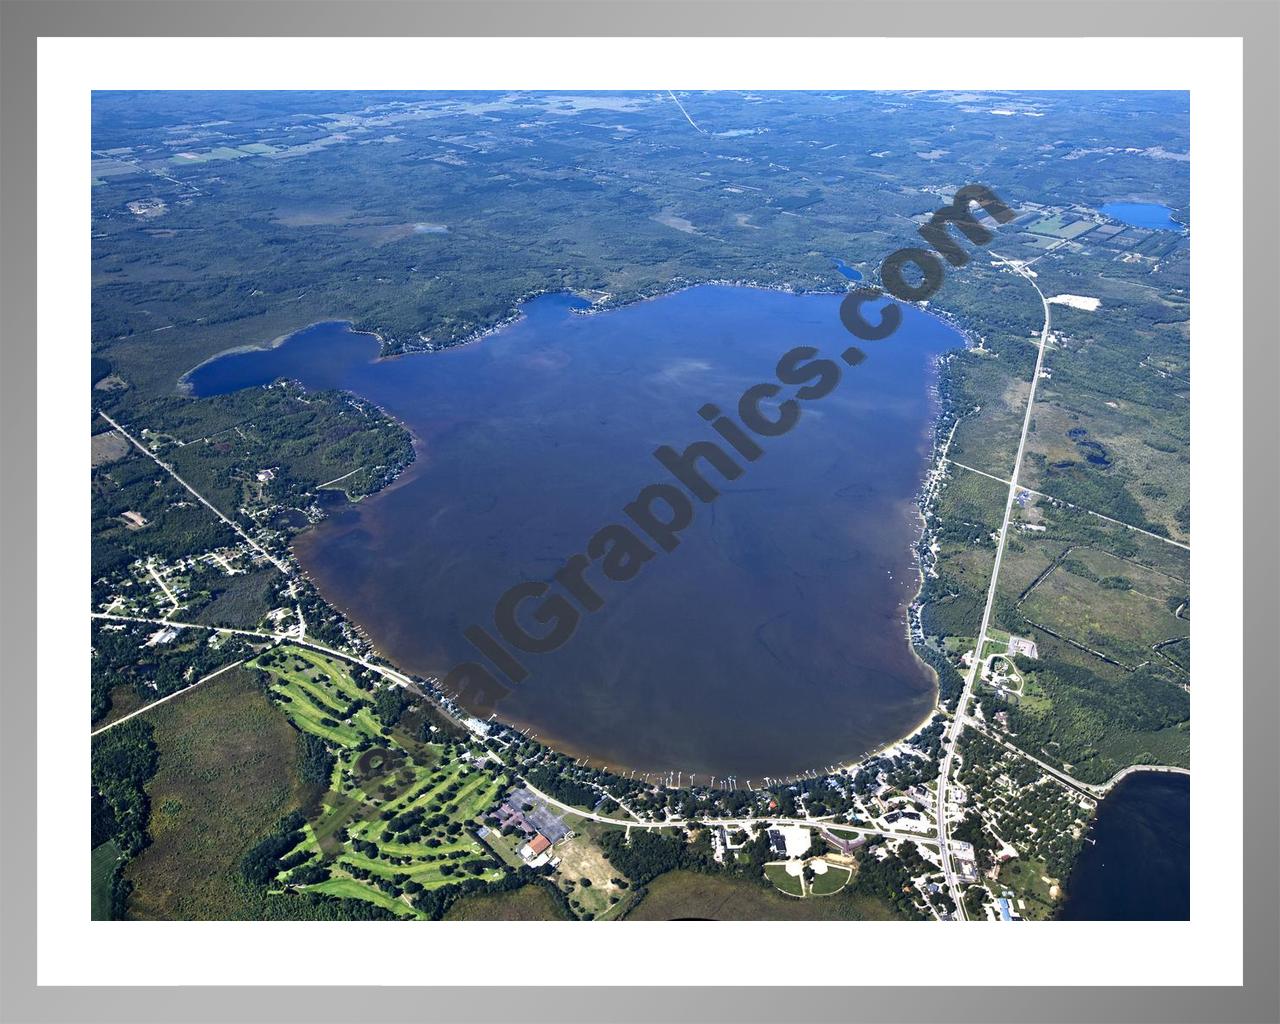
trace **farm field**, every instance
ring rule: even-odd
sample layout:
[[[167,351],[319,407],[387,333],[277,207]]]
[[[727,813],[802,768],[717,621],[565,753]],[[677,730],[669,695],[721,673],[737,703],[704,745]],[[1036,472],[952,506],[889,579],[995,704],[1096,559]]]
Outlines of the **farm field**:
[[[1055,214],[1040,220],[1029,226],[1026,230],[1035,234],[1047,235],[1058,239],[1070,239],[1078,237],[1093,229],[1096,225],[1092,222],[1077,219],[1073,220],[1061,214]]]

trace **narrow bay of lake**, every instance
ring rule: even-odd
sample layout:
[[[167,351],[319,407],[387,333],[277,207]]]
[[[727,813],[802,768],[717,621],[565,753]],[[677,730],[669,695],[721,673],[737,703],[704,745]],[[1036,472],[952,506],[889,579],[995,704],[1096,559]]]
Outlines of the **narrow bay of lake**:
[[[963,345],[961,334],[934,317],[905,306],[902,326],[888,340],[864,344],[866,362],[849,369],[831,395],[807,403],[790,433],[760,442],[766,453],[730,482],[705,469],[721,496],[701,504],[672,552],[659,552],[627,583],[587,574],[605,602],[557,652],[519,656],[531,674],[497,705],[498,718],[523,726],[560,749],[612,767],[759,782],[851,759],[909,732],[931,710],[935,680],[906,642],[905,611],[919,584],[911,553],[921,525],[913,502],[927,468],[938,354]],[[648,483],[673,481],[652,455],[654,447],[720,439],[698,413],[709,401],[733,415],[743,390],[774,379],[775,364],[788,349],[807,344],[835,362],[852,339],[838,321],[839,297],[706,285],[596,315],[577,315],[584,303],[567,295],[545,295],[525,305],[522,319],[474,343],[441,352],[378,360],[376,340],[336,322],[312,326],[270,350],[229,354],[198,367],[187,379],[195,395],[218,394],[288,376],[314,388],[341,388],[369,399],[406,424],[419,441],[419,459],[393,487],[356,505],[342,507],[295,539],[295,554],[328,600],[364,627],[382,654],[414,673],[441,676],[459,660],[480,660],[461,632],[474,622],[493,630],[493,604],[512,584],[551,577],[601,526],[628,522],[621,511]]]

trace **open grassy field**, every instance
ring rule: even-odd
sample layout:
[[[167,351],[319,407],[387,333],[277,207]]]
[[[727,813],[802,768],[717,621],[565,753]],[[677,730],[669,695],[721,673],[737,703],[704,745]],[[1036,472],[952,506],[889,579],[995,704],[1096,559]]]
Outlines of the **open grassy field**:
[[[128,864],[125,875],[135,886],[129,904],[130,918],[171,920],[238,919],[256,916],[256,898],[240,877],[240,860],[270,824],[308,799],[308,790],[297,774],[298,736],[259,690],[250,672],[240,668],[228,671],[191,692],[147,712],[159,753],[158,771],[146,788],[151,802],[150,845]]]
[[[851,878],[852,873],[849,868],[828,862],[826,873],[816,874],[814,879],[810,886],[810,895],[815,896],[825,896],[834,894],[844,887]]]
[[[612,879],[621,874],[611,865],[598,845],[589,835],[580,834],[555,844],[554,855],[560,859],[559,870],[561,884],[576,912],[597,918],[606,915],[622,901],[625,892],[612,883]]]
[[[804,893],[801,879],[799,875],[794,875],[788,872],[785,864],[767,864],[764,869],[765,876],[775,887],[785,894],[796,897],[802,897]]]
[[[1054,882],[1049,880],[1048,870],[1043,858],[1026,858],[1016,858],[1004,864],[1001,868],[999,878],[1002,887],[1007,886],[1014,890],[1021,905],[1015,904],[1016,911],[1027,920],[1045,920],[1052,917],[1058,904],[1049,894]]]
[[[1132,668],[1151,659],[1154,645],[1165,640],[1189,636],[1190,622],[1174,614],[1188,592],[1185,583],[1094,548],[1076,548],[1037,586],[1019,607],[1025,618]]]
[[[1015,508],[1001,564],[999,591],[1002,595],[1008,595],[1014,601],[1021,600],[1033,586],[1045,575],[1055,562],[1071,546],[1068,542],[1057,539],[1046,540],[1042,533],[1022,529],[1027,522]]]
[[[649,884],[647,894],[628,916],[628,920],[668,920],[691,919],[720,920],[888,920],[894,917],[892,910],[878,899],[845,891],[823,899],[795,899],[751,879],[723,874],[707,874],[678,870],[659,876]]]

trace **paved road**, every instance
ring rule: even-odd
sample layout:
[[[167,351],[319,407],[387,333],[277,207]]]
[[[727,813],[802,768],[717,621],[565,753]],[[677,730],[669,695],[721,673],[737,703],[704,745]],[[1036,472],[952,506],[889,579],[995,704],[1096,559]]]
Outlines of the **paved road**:
[[[937,788],[937,819],[941,862],[946,883],[957,908],[957,918],[967,920],[960,887],[955,873],[949,842],[949,825],[946,818],[947,796],[957,745],[965,723],[968,704],[982,665],[980,654],[983,650],[995,598],[1011,513],[1019,489],[1017,484],[1032,416],[1035,394],[1042,367],[1051,325],[1051,314],[1049,304],[1030,273],[1016,263],[993,252],[994,257],[1012,269],[1029,282],[1041,300],[1044,319],[1019,442],[1009,485],[991,578],[975,649],[975,656],[944,744],[945,750]]]
[[[668,90],[668,94],[680,109],[682,113],[691,126],[695,128],[699,133],[706,134],[704,130],[694,122],[683,105],[671,90]]]
[[[1071,503],[1057,497],[1023,486],[1018,489],[1038,496],[1130,530],[1161,541],[1190,552],[1190,546],[1164,536],[1146,530]],[[950,459],[945,459],[949,464],[990,479],[1008,485],[1011,481]]]
[[[1120,770],[1105,784],[1105,788],[1108,792],[1115,787],[1118,783],[1131,774],[1142,772],[1148,772],[1177,774],[1190,777],[1191,773],[1189,769],[1175,766],[1157,765],[1133,765]]]
[[[692,820],[702,824],[732,828],[757,827],[765,823],[800,826],[810,828],[825,828],[832,831],[849,832],[871,835],[884,835],[898,838],[933,842],[933,834],[848,825],[827,819],[781,818],[775,817],[741,818],[715,818],[699,817],[694,819],[674,818],[661,821],[630,821],[588,812],[558,800],[542,791],[522,777],[521,782],[523,786],[549,804],[564,812],[598,822],[630,828],[658,829],[684,827]]]
[[[225,515],[207,500],[180,476],[176,472],[172,467],[158,458],[152,451],[142,444],[106,413],[99,409],[98,414],[129,441],[140,451],[162,468],[208,509],[242,538],[247,543],[287,576],[294,575],[292,567],[271,554],[255,540],[237,523]]]
[[[175,613],[180,607],[180,603],[159,574],[149,559],[146,564],[146,569],[172,605]]]
[[[291,634],[213,626],[107,613],[91,613],[91,617],[111,621],[136,622],[175,627],[203,629],[213,632],[249,636],[302,646],[364,667],[398,684],[420,691],[411,679],[390,668]],[[933,841],[933,834],[847,825],[823,819],[801,819],[769,817],[756,819],[746,818],[720,819],[698,818],[698,822],[729,827],[757,826],[763,822],[828,828],[833,830],[893,836],[921,841]],[[627,827],[652,829],[684,826],[690,819],[671,819],[659,822],[638,820],[630,821],[588,812],[553,798],[522,778],[522,784],[552,806],[590,820]],[[94,735],[183,693],[233,666],[228,665],[184,689],[97,730]],[[454,719],[447,709],[437,704],[438,709]]]
[[[270,632],[175,621],[171,619],[160,619],[93,612],[91,618],[113,621],[145,623],[171,627],[191,628],[226,634],[247,636],[305,647],[335,658],[359,665],[381,676],[395,684],[422,694],[421,687],[409,677],[387,666],[372,662],[350,653],[328,647],[315,641],[289,633]],[[448,708],[433,699],[432,703],[442,714],[461,727],[466,727]]]
[[[1016,746],[982,723],[970,718],[967,724],[1007,750],[1034,763],[1046,773],[1067,787],[1096,800],[1103,798],[1128,775],[1138,772],[1154,772],[1190,775],[1189,769],[1165,765],[1132,765],[1122,769],[1102,784],[1086,783],[1047,763],[1020,747]]]
[[[122,723],[151,710],[157,706],[189,692],[202,684],[243,663],[243,658],[217,669],[193,683],[107,724],[91,732],[91,737],[96,736]]]

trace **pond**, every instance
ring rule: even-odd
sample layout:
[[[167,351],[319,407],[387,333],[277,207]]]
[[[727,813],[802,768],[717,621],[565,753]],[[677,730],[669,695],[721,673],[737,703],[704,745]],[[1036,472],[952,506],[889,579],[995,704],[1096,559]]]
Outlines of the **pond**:
[[[864,278],[861,272],[848,264],[843,260],[838,258],[833,260],[836,267],[839,272],[848,279],[854,281],[860,281]]]

